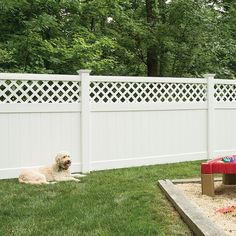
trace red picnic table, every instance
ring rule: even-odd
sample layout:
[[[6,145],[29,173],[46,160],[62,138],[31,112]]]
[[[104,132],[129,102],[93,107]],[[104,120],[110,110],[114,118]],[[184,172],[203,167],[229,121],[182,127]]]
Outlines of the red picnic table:
[[[206,162],[201,164],[201,178],[202,194],[210,196],[214,196],[215,193],[214,188],[214,174],[222,174],[223,176],[223,184],[228,185],[235,185],[236,183],[236,155],[232,155],[234,156],[226,157],[220,157]],[[224,160],[232,160],[228,162],[223,161]]]

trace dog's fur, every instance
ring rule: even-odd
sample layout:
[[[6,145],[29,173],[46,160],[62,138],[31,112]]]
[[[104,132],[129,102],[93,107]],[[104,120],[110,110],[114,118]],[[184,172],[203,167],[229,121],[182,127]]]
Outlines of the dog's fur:
[[[46,184],[58,182],[63,181],[75,181],[79,182],[80,180],[74,177],[83,177],[84,175],[75,174],[73,175],[70,173],[69,168],[71,164],[71,159],[69,154],[67,153],[60,153],[56,155],[55,162],[53,165],[34,169],[25,170],[20,174],[18,179],[20,183],[37,184]]]

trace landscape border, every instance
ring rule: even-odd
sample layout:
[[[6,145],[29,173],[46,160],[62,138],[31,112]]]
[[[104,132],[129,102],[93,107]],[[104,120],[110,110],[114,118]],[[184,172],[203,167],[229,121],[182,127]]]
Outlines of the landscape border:
[[[158,184],[165,194],[168,199],[172,203],[174,207],[178,212],[184,221],[194,233],[195,235],[200,236],[227,236],[227,234],[218,226],[211,221],[200,209],[197,205],[187,199],[185,195],[175,186],[175,184],[188,183],[200,183],[200,179],[189,179],[171,180],[167,179],[165,180],[158,180]],[[217,181],[221,179],[216,179]]]

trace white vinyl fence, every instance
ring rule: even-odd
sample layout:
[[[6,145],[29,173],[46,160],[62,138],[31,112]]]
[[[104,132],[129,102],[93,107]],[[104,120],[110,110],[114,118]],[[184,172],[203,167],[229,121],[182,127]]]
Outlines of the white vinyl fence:
[[[236,153],[236,140],[234,136],[236,132],[236,81],[214,79],[214,75],[208,75],[204,78],[170,78],[103,76],[91,76],[89,70],[80,70],[78,75],[49,75],[0,73],[0,148],[1,152],[0,171],[0,179],[16,177],[22,169],[51,164],[56,154],[63,150],[71,152],[73,164],[72,171],[88,172],[92,170],[98,170],[165,163],[198,160],[212,158],[218,154],[225,155]]]

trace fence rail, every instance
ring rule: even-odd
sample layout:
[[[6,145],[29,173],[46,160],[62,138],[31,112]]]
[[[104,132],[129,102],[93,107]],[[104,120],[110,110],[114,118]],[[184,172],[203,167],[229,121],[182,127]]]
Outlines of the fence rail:
[[[50,164],[57,152],[64,150],[70,151],[73,158],[73,171],[89,172],[95,170],[195,160],[211,158],[217,155],[228,155],[236,152],[236,143],[233,136],[236,131],[236,81],[215,79],[211,73],[203,78],[169,78],[110,76],[91,76],[89,70],[80,70],[78,75],[53,75],[0,73],[0,144],[2,159],[0,165],[0,178],[15,178],[21,169],[36,166]]]

